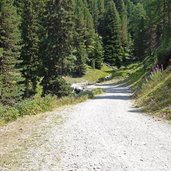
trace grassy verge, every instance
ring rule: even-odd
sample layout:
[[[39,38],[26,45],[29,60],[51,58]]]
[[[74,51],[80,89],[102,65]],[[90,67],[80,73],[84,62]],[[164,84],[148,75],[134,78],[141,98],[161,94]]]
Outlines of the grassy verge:
[[[17,104],[13,107],[0,106],[0,125],[2,125],[8,122],[16,120],[18,117],[22,117],[26,115],[36,115],[36,114],[52,110],[54,108],[56,108],[67,105],[76,104],[84,101],[97,95],[102,93],[103,92],[102,89],[95,89],[93,90],[84,92],[78,95],[73,96],[65,97],[58,99],[56,97],[52,96],[47,96],[43,98],[39,97],[38,97],[31,99],[25,100]]]
[[[146,83],[143,84],[140,90],[137,94],[136,101],[136,105],[142,107],[143,111],[153,114],[157,115],[170,120],[171,118],[171,74],[166,72],[165,72],[163,73],[162,74],[160,80],[155,79],[151,80]]]
[[[69,77],[65,77],[65,79],[67,82],[73,84],[71,83],[75,83],[86,82],[86,81],[90,83],[94,83],[98,81],[98,80],[107,76],[111,74],[112,74],[113,70],[113,69],[105,65],[103,65],[103,68],[102,66],[101,70],[91,68],[90,66],[87,66],[87,70],[85,75],[82,77],[75,77],[77,78]]]
[[[151,65],[149,65],[148,68],[144,68],[144,63],[138,63],[132,64],[125,68],[121,68],[120,70],[114,72],[113,74],[114,78],[119,78],[123,81],[128,83],[131,87],[135,93],[134,92],[135,101],[135,105],[139,107],[144,111],[153,115],[156,115],[170,120],[171,118],[171,73],[169,72],[162,71],[157,74],[151,74],[150,70],[154,64],[147,61],[146,62]]]

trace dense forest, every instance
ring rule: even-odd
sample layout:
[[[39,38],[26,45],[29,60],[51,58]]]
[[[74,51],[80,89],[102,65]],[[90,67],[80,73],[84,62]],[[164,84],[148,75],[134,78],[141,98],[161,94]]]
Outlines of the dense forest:
[[[41,96],[43,97],[49,94],[61,97],[70,94],[70,87],[62,77],[69,75],[82,77],[85,74],[87,65],[97,69],[101,69],[103,63],[120,68],[136,61],[142,61],[147,57],[155,63],[162,64],[166,67],[171,53],[171,0],[1,0],[0,3],[0,101],[1,105],[5,105],[12,106],[16,103],[24,99],[34,97],[40,87],[42,87]],[[143,67],[148,67],[146,63]]]

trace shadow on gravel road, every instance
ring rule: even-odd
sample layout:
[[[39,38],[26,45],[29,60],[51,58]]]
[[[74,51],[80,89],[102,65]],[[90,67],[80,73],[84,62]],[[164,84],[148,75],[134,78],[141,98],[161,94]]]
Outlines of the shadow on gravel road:
[[[122,94],[127,94],[131,93],[131,90],[127,88],[123,89],[124,88],[117,88],[117,90],[114,86],[113,88],[106,88],[105,91],[107,93],[115,93],[113,94],[118,93],[122,93],[120,94],[124,93]]]
[[[98,96],[93,99],[96,100],[100,100],[105,99],[118,100],[129,100],[130,99],[130,95],[122,95],[124,96],[120,95],[116,96],[112,95],[114,96],[110,95],[112,96]]]
[[[142,113],[139,108],[135,107],[131,107],[133,108],[127,112],[134,113]]]

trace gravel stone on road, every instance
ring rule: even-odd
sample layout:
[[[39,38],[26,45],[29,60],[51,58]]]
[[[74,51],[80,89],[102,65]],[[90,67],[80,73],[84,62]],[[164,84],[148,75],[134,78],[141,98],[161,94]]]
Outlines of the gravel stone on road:
[[[132,107],[132,101],[130,97],[132,94],[128,86],[122,84],[118,85],[103,84],[98,86],[105,89],[105,93],[85,102],[63,109],[51,112],[48,116],[36,125],[34,131],[34,135],[28,144],[28,138],[24,147],[20,151],[21,157],[17,159],[17,162],[3,164],[0,170],[21,171],[171,171],[171,126],[168,122],[158,118],[152,117],[142,113],[136,108]],[[59,124],[54,121],[57,116],[62,118],[62,122]],[[2,148],[2,158],[6,154]],[[4,131],[5,127],[0,131]]]

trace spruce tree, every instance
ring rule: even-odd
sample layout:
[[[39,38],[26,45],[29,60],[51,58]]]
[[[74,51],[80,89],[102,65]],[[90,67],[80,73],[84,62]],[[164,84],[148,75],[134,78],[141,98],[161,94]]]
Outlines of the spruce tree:
[[[28,97],[33,94],[33,96],[36,92],[36,87],[38,78],[37,73],[38,73],[39,57],[38,52],[39,54],[39,50],[38,25],[38,21],[37,14],[34,8],[32,0],[24,0],[24,7],[22,15],[22,22],[21,26],[22,36],[22,41],[23,45],[21,50],[21,54],[22,64],[21,62],[22,69],[22,73],[25,80],[24,85],[25,83],[25,96]]]
[[[87,61],[88,64],[92,66],[92,62],[93,63],[93,67],[100,69],[103,61],[103,49],[101,40],[97,33],[96,34],[94,22],[91,12],[90,14],[90,11],[82,0],[77,0],[76,3],[76,25],[75,23],[77,35],[75,39],[76,41],[77,39],[77,45],[79,46],[75,46],[78,48],[79,52],[82,52],[82,60],[78,60],[80,65],[84,63],[83,62]],[[95,3],[94,2],[90,2],[87,4],[91,5]],[[79,67],[85,70],[85,66],[84,68],[83,65]],[[81,50],[80,48],[81,46]]]
[[[129,50],[131,42],[129,42],[127,41],[132,40],[128,38],[128,21],[127,12],[127,8],[123,0],[121,0],[121,9],[120,13],[121,23],[121,39],[123,50],[123,63],[126,63],[127,57],[129,56],[130,48]]]
[[[103,53],[102,43],[100,39],[100,38],[96,32],[94,24],[94,21],[92,16],[89,10],[87,9],[89,8],[85,8],[85,13],[84,11],[86,25],[86,29],[87,29],[85,33],[85,43],[88,55],[88,59],[90,62],[90,64],[94,63],[95,68],[100,68],[100,66],[102,64],[103,60],[103,55],[102,57]],[[100,51],[98,52],[96,48],[97,44]],[[100,56],[97,56],[97,55],[99,52]],[[101,64],[99,66],[100,61],[101,63]]]
[[[21,16],[24,8],[24,4],[23,0],[14,0],[14,3],[13,3],[17,10],[18,15],[20,15]]]
[[[6,0],[1,0],[0,3],[0,33],[0,102],[6,105],[7,104],[12,104],[21,98],[23,86],[22,87],[21,81],[23,81],[23,79],[21,76],[18,66],[20,62],[19,60],[20,50],[20,33],[18,28],[19,24],[19,18],[17,14],[16,10],[12,3],[12,1]]]
[[[76,58],[75,69],[76,74],[80,76],[84,75],[86,72],[86,64],[88,55],[86,50],[85,39],[86,25],[85,21],[84,12],[85,5],[82,0],[74,0],[76,1],[75,6],[75,26],[74,41],[74,45]]]
[[[123,0],[121,0],[121,10],[120,15],[121,21],[121,25],[122,39],[122,43],[123,47],[127,47],[128,39],[128,22],[127,13],[127,9],[125,4]]]
[[[103,28],[103,22],[105,10],[105,0],[99,0],[97,1],[98,11],[98,23],[97,28],[98,34],[100,29],[102,26]]]
[[[107,7],[104,22],[105,28],[102,33],[103,40],[104,44],[105,54],[105,61],[113,65],[116,65],[118,68],[121,67],[122,59],[122,54],[121,37],[121,23],[118,11],[117,10],[114,2],[112,1],[114,0],[110,0],[109,2],[108,0]]]
[[[56,0],[50,0],[47,5],[46,9],[45,22],[46,32],[42,48],[43,54],[42,58],[43,66],[43,78],[42,85],[43,83],[44,94],[48,94],[49,93],[53,94],[60,95],[61,90],[60,90],[59,86],[56,86],[62,80],[62,76],[66,75],[70,69],[69,62],[70,64],[70,59],[72,52],[72,48],[74,24],[73,19],[74,21],[73,14],[73,1],[69,0],[62,0],[64,1]],[[57,87],[59,88],[57,91],[56,89]]]
[[[95,62],[95,68],[97,69],[101,69],[104,59],[104,50],[102,41],[98,34],[96,34],[95,37],[95,49],[94,53],[95,59],[94,58]]]
[[[145,29],[145,22],[146,12],[143,5],[140,3],[139,3],[135,5],[133,9],[133,14],[131,20],[131,24],[130,22],[132,29],[131,27],[132,33],[132,35],[134,39],[134,54],[139,60],[143,60],[145,55],[146,47],[146,41],[147,37]]]

